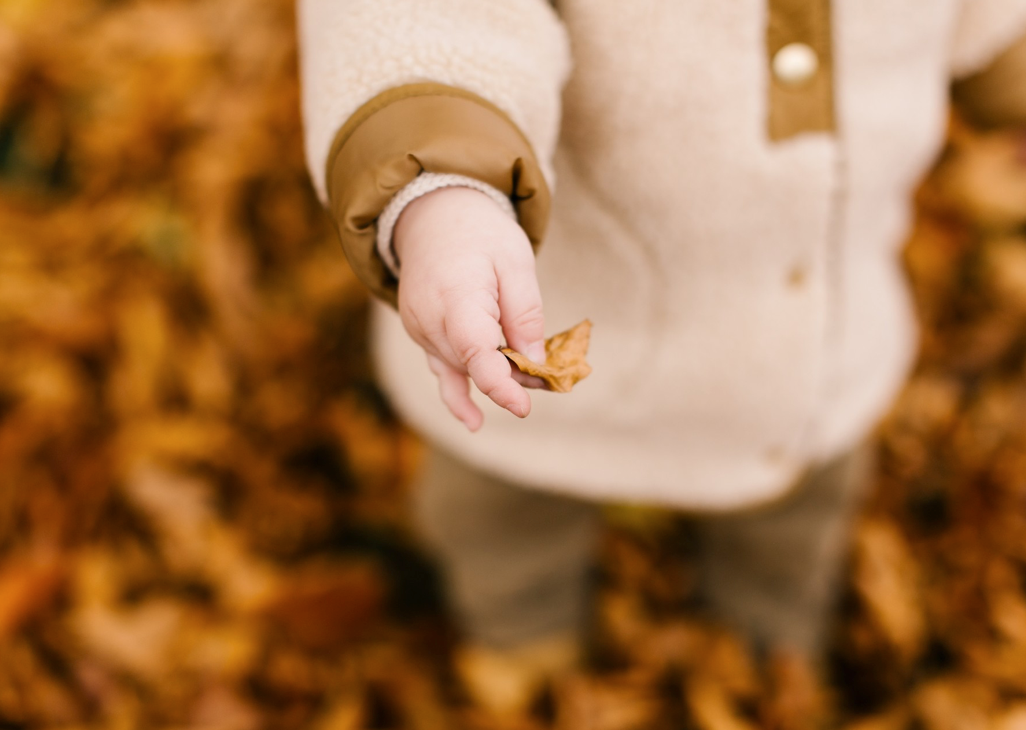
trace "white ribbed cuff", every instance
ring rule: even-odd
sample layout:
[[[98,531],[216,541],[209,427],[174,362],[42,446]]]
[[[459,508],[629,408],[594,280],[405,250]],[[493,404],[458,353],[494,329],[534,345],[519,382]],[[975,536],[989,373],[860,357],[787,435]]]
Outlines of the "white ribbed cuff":
[[[467,187],[482,192],[490,198],[513,220],[517,220],[517,216],[511,201],[503,192],[477,179],[455,174],[421,173],[394,196],[382,212],[377,221],[376,247],[379,255],[393,275],[399,276],[400,264],[394,250],[392,238],[395,225],[405,207],[420,197],[443,187]]]

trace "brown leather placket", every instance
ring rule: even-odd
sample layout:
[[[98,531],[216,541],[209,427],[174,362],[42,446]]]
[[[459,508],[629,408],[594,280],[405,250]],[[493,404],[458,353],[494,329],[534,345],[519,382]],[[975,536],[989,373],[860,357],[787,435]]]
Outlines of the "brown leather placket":
[[[771,140],[780,141],[804,132],[834,132],[835,126],[830,6],[830,0],[769,0],[766,47],[769,83],[768,116],[768,135]],[[786,46],[795,43],[806,44],[816,53],[819,68],[812,77],[799,84],[785,84],[773,72],[773,61],[777,53]]]

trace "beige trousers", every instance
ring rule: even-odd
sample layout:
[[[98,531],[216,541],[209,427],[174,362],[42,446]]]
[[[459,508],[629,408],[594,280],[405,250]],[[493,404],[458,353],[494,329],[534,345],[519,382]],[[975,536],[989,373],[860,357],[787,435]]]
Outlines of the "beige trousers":
[[[582,630],[588,610],[589,576],[600,523],[600,505],[516,485],[477,471],[439,451],[431,451],[414,495],[414,520],[441,562],[451,603],[468,639],[498,648],[515,646],[555,634]],[[848,548],[852,524],[869,481],[872,464],[871,449],[862,447],[811,470],[778,502],[737,512],[698,517],[695,522],[701,597],[716,618],[742,632],[759,649],[788,647],[815,655],[821,651]]]

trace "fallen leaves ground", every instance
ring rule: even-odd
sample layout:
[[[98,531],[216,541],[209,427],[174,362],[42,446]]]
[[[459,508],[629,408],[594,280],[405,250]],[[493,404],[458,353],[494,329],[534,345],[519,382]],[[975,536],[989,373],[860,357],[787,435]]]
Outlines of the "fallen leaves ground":
[[[287,0],[105,2],[100,0],[8,0],[0,6],[0,728],[435,729],[474,726],[453,682],[447,653],[454,640],[435,573],[407,532],[403,493],[417,459],[417,444],[395,422],[371,381],[365,356],[365,296],[349,273],[306,178],[301,156],[292,9]],[[823,722],[863,730],[1023,730],[1026,712],[1026,143],[1013,135],[979,136],[956,124],[949,151],[921,195],[920,216],[907,258],[925,331],[918,370],[879,434],[880,465],[874,496],[858,532],[827,684],[817,688],[800,667],[783,663],[760,672],[739,643],[692,614],[686,532],[674,517],[617,519],[604,536],[593,662],[588,672],[554,688],[539,710],[538,725],[577,730],[800,728]]]

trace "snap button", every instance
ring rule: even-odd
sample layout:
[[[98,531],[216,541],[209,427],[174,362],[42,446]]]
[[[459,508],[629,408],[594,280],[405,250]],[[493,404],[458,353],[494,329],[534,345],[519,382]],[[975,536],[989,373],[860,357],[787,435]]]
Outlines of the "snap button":
[[[772,60],[772,71],[777,80],[784,85],[797,86],[809,81],[818,71],[819,63],[817,55],[811,47],[803,43],[791,43],[778,50]]]
[[[787,279],[788,286],[794,289],[798,289],[802,287],[806,281],[807,277],[807,271],[805,266],[799,264],[793,267],[788,274]]]

